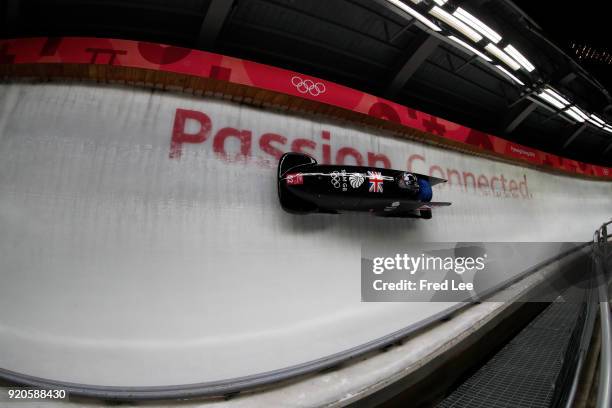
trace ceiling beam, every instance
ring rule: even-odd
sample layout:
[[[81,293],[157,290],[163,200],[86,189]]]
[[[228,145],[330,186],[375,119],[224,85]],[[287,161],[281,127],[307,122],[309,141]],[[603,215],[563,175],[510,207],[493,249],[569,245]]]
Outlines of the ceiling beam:
[[[296,43],[306,44],[326,50],[330,51],[336,54],[341,55],[364,64],[384,70],[389,70],[388,65],[371,58],[364,57],[354,53],[345,51],[344,49],[324,43],[318,40],[310,39],[303,35],[289,33],[286,31],[257,25],[250,23],[245,20],[234,17],[231,22],[241,24],[239,25],[259,32],[272,34],[277,36],[284,40],[290,40]],[[299,51],[299,48],[295,48]]]
[[[508,104],[508,109],[513,108],[520,103],[521,103],[531,94],[527,93],[526,94],[522,94],[520,97]]]
[[[232,0],[211,0],[205,16],[202,23],[196,43],[196,47],[199,48],[210,49],[214,47],[217,38],[232,8],[234,1]]]
[[[422,64],[435,50],[442,41],[436,37],[423,32],[413,41],[412,45],[407,52],[409,56],[401,65],[400,69],[396,73],[392,80],[390,81],[385,93],[387,97],[394,97],[410,79]]]
[[[20,0],[6,0],[5,19],[5,27],[4,31],[8,34],[11,33],[16,26],[16,20],[18,19],[19,15],[20,4]]]
[[[308,11],[296,5],[296,2],[292,1],[288,2],[285,0],[265,0],[266,3],[277,7],[300,15],[312,20],[314,24],[319,24],[323,22],[332,26],[338,27],[350,33],[376,42],[381,46],[391,49],[396,52],[402,52],[401,48],[391,44],[395,38],[392,38],[388,32],[389,29],[387,20],[382,20],[385,31],[385,39],[382,39],[377,36],[358,29],[353,25],[345,23],[341,20],[326,17],[318,13]],[[400,31],[409,29],[412,24],[415,20],[413,18],[407,25],[400,29]]]
[[[505,133],[512,133],[529,115],[537,109],[538,104],[530,100],[529,103],[523,106],[521,109],[515,110],[516,114],[511,117],[507,122],[507,124],[504,130]]]
[[[571,72],[567,74],[558,82],[564,87],[566,87],[573,81],[577,78],[577,74],[575,72]]]
[[[390,38],[389,43],[393,43],[400,37],[405,33],[414,25],[415,19],[414,19],[409,22],[403,27],[399,30]],[[386,25],[386,21],[384,21],[385,23]]]
[[[586,121],[576,128],[565,142],[562,147],[562,149],[565,149],[583,132],[587,127]]]
[[[460,66],[453,70],[453,73],[457,74],[459,73],[478,59],[478,57],[474,55],[475,56],[473,56],[467,60],[462,64]]]
[[[555,118],[565,111],[568,108],[566,107],[560,108],[556,108],[553,110],[552,107],[550,107],[551,111],[552,109],[553,111],[551,115],[547,116],[542,120],[540,122],[541,125],[546,123]]]

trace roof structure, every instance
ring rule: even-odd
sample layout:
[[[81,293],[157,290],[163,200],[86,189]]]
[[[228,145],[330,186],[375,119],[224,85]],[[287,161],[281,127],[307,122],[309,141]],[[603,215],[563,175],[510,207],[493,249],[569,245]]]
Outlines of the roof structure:
[[[181,0],[170,2],[158,0],[107,1],[93,0],[6,0],[0,16],[6,23],[0,35],[4,38],[39,36],[90,36],[143,40],[217,52],[285,68],[337,82],[449,120],[545,151],[585,162],[607,166],[612,165],[612,99],[606,89],[574,60],[550,41],[535,22],[510,0],[340,0],[314,1],[274,0]]]

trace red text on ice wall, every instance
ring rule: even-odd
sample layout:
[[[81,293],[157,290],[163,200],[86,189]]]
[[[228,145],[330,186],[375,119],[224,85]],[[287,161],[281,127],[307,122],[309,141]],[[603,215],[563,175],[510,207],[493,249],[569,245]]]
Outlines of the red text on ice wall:
[[[347,165],[364,165],[383,168],[395,168],[422,173],[448,180],[447,185],[469,193],[507,198],[531,199],[526,175],[521,179],[509,179],[504,174],[494,175],[481,174],[428,162],[426,156],[419,154],[410,154],[404,163],[398,163],[394,166],[391,160],[384,152],[362,151],[353,146],[339,146],[333,143],[331,132],[323,129],[318,140],[303,138],[293,138],[277,133],[265,132],[258,135],[249,129],[240,129],[232,127],[221,127],[215,130],[210,116],[203,112],[178,108],[175,113],[170,144],[169,158],[179,160],[183,152],[183,145],[188,144],[202,145],[212,150],[218,159],[228,162],[250,162],[274,166],[284,153],[289,151],[310,154],[324,164]],[[263,160],[251,160],[255,158],[263,158]]]

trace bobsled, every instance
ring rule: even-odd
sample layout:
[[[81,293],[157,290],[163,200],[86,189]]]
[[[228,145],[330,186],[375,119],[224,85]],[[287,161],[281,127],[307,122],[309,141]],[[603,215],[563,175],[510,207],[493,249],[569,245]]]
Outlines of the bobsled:
[[[432,208],[452,205],[448,202],[432,202],[433,195],[432,186],[447,181],[443,179],[411,172],[373,167],[318,164],[313,157],[300,153],[286,153],[279,160],[277,177],[279,201],[285,211],[296,214],[322,213],[335,214],[350,211],[368,212],[376,216],[387,217],[432,219]]]

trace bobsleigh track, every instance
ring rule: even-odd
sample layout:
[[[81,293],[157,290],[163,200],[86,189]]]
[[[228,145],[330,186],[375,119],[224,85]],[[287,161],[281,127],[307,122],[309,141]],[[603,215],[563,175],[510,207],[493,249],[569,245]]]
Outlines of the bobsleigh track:
[[[395,138],[384,133],[326,119],[264,110],[223,100],[118,86],[66,83],[45,84],[20,82],[0,84],[0,213],[2,280],[0,291],[0,366],[5,377],[40,379],[98,387],[155,387],[159,390],[180,390],[182,385],[195,383],[194,389],[221,386],[243,377],[266,382],[265,373],[299,372],[311,363],[352,350],[444,312],[452,303],[362,303],[360,297],[360,250],[363,243],[434,242],[589,241],[593,229],[612,214],[611,183],[558,175]],[[381,219],[362,214],[294,216],[281,211],[277,198],[275,173],[278,156],[288,150],[304,151],[323,161],[340,164],[370,163],[448,178],[449,184],[435,187],[436,200],[453,202],[452,207],[436,210],[432,220]]]

